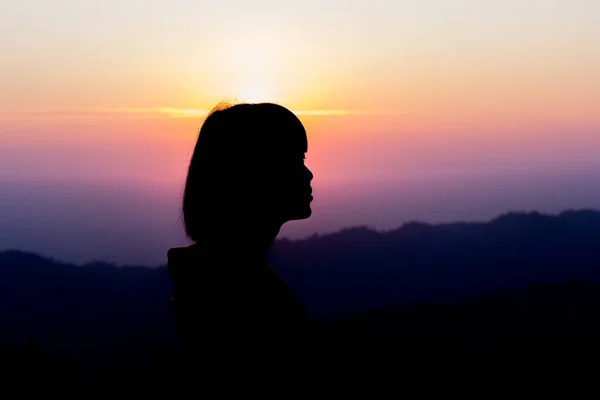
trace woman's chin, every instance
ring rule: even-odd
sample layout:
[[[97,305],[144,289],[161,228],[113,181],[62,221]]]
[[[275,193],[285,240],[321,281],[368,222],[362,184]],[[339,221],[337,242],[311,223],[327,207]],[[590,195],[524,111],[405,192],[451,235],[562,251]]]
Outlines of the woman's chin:
[[[312,210],[310,206],[309,204],[300,214],[299,218],[296,219],[305,219],[309,218],[312,214]]]
[[[289,220],[300,220],[309,218],[312,214],[312,210],[309,204],[307,206],[301,209],[297,210],[290,216]]]

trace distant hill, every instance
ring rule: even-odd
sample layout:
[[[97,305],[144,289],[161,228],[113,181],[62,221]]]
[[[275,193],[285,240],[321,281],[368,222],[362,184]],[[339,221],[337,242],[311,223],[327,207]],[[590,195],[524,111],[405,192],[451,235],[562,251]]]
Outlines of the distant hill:
[[[486,346],[485,338],[514,343],[539,343],[540,334],[553,341],[561,331],[569,338],[571,333],[548,328],[568,324],[585,336],[595,331],[597,320],[592,308],[600,306],[598,287],[600,280],[600,211],[568,211],[555,216],[532,213],[509,213],[486,223],[463,223],[432,225],[414,222],[389,232],[378,232],[365,227],[349,228],[334,234],[315,236],[299,241],[277,240],[269,261],[288,282],[324,333],[332,333],[333,337],[363,333],[395,338],[392,343],[413,343],[412,348],[438,346]],[[177,340],[167,305],[172,292],[166,268],[121,267],[100,263],[77,266],[18,251],[0,251],[0,347],[12,348],[28,340],[41,340],[49,359],[93,360],[94,365],[134,362],[149,358],[154,348]]]
[[[367,310],[397,303],[446,301],[502,289],[517,289],[527,284],[560,282],[569,279],[600,280],[600,211],[567,211],[555,216],[534,213],[508,213],[486,223],[460,223],[433,225],[416,222],[406,224],[398,229],[386,232],[377,232],[365,227],[352,228],[330,235],[316,236],[300,241],[278,241],[272,251],[271,262],[299,293],[312,315],[320,317]]]
[[[175,339],[167,303],[172,291],[166,268],[118,267],[100,263],[78,266],[62,263],[33,254],[16,251],[0,252],[0,318],[2,322],[0,333],[0,347],[14,347],[31,340],[39,340],[44,343],[47,356],[51,358],[85,359],[96,364],[109,363],[117,359],[124,363],[129,359],[138,361],[140,357],[149,357],[149,350],[161,344]]]

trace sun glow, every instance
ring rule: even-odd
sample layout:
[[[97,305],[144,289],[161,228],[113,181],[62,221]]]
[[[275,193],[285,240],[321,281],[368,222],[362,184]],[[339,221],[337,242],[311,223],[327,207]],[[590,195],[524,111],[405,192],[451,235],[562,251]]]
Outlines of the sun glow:
[[[218,57],[222,66],[223,75],[222,79],[217,80],[214,89],[214,93],[235,102],[253,103],[268,102],[280,102],[284,100],[277,96],[281,90],[278,84],[278,79],[285,70],[284,55],[281,44],[271,33],[257,31],[253,33],[246,32],[242,35],[235,35],[223,39],[220,43]]]
[[[252,82],[243,87],[240,92],[238,99],[241,102],[257,103],[264,102],[273,102],[272,93],[270,89],[269,90],[269,85],[264,82]]]

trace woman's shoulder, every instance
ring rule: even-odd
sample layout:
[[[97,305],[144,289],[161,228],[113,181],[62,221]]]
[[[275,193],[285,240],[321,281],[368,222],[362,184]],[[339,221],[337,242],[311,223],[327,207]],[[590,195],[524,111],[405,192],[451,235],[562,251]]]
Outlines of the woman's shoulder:
[[[279,301],[274,304],[276,307],[281,307],[288,317],[290,317],[298,321],[308,322],[308,317],[301,303],[289,285],[270,265],[266,264],[265,267],[265,272],[271,283],[272,290],[274,291]]]

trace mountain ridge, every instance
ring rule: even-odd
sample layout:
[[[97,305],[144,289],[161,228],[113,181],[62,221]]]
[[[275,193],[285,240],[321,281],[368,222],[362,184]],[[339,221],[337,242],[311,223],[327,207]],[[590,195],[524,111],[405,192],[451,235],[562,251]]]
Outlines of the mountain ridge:
[[[545,337],[547,343],[568,343],[600,334],[600,323],[593,312],[600,302],[600,212],[591,210],[570,211],[555,215],[535,213],[508,213],[486,223],[461,223],[434,225],[414,222],[388,232],[378,232],[367,227],[348,228],[332,235],[317,235],[298,241],[277,240],[269,258],[270,263],[288,283],[321,331],[331,333],[330,345],[335,348],[338,339],[362,332],[391,338],[383,351],[392,354],[391,349],[404,341],[422,349],[446,347],[474,349],[490,340],[510,346],[516,343],[531,345]],[[85,359],[91,365],[112,365],[117,361],[123,365],[148,358],[152,349],[178,341],[167,302],[173,292],[166,267],[121,266],[103,262],[91,262],[84,265],[65,263],[28,252],[11,250],[0,252],[0,315],[6,328],[0,331],[0,347],[12,348],[28,340],[41,340],[48,358]],[[578,336],[560,326],[565,323],[582,333]],[[470,331],[481,332],[485,340],[474,337]]]

